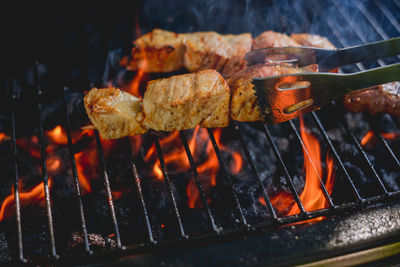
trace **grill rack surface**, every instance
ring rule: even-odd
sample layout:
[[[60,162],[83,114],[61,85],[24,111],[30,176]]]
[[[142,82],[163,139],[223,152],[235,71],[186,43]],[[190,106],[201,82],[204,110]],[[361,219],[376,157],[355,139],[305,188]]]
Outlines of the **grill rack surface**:
[[[171,207],[179,233],[174,240],[160,241],[155,238],[153,231],[146,200],[142,190],[141,181],[133,154],[130,162],[132,171],[131,175],[134,182],[144,223],[143,227],[147,234],[147,242],[134,245],[126,245],[122,243],[106,165],[100,135],[95,130],[95,136],[107,201],[110,212],[112,223],[118,248],[102,255],[122,255],[151,250],[168,246],[172,244],[185,244],[194,243],[200,240],[212,240],[232,236],[241,236],[247,233],[255,232],[322,216],[331,216],[349,211],[361,210],[375,203],[388,203],[400,198],[400,191],[391,192],[387,188],[354,134],[342,117],[339,122],[351,139],[365,163],[365,167],[378,183],[380,193],[367,199],[361,196],[345,166],[342,158],[335,148],[324,126],[317,113],[312,112],[311,117],[321,134],[325,143],[333,155],[334,161],[354,195],[354,202],[337,206],[327,192],[325,185],[321,181],[321,188],[330,207],[310,212],[306,211],[295,188],[292,178],[270,131],[269,126],[259,123],[267,141],[286,177],[286,181],[293,196],[300,210],[300,214],[289,216],[279,217],[272,206],[270,198],[251,156],[243,136],[241,123],[233,122],[230,129],[239,142],[243,153],[249,164],[250,170],[249,175],[260,188],[266,203],[265,207],[272,219],[253,225],[249,224],[244,213],[230,176],[212,131],[208,128],[208,134],[218,159],[219,165],[231,193],[231,200],[234,205],[239,226],[232,228],[223,228],[216,223],[216,219],[207,201],[194,160],[187,141],[187,137],[184,131],[180,131],[180,137],[190,164],[190,168],[198,190],[211,231],[204,235],[192,237],[186,233],[171,182],[158,136],[153,137]],[[46,162],[45,141],[45,136],[43,132],[43,123],[40,116],[42,109],[41,99],[42,91],[39,83],[37,66],[34,66],[35,87],[38,98],[37,106],[40,153],[45,196],[45,204],[50,240],[51,254],[48,258],[26,259],[24,252],[23,235],[21,224],[21,210],[18,167],[18,151],[16,141],[16,124],[15,113],[16,103],[21,96],[16,93],[12,93],[11,128],[11,155],[14,173],[14,182],[13,186],[16,218],[16,231],[18,239],[18,262],[23,263],[31,263],[64,260],[59,257],[55,241],[57,237],[53,226],[52,209]],[[100,253],[94,253],[90,248],[83,203],[73,148],[70,127],[71,122],[67,112],[65,96],[63,102],[65,117],[63,125],[67,132],[69,155],[72,167],[72,176],[76,200],[78,206],[83,238],[84,250],[81,255],[72,255],[73,258],[100,256]],[[356,0],[355,5],[369,23],[371,28],[383,39],[390,38],[385,29],[385,25],[379,25],[374,16],[366,7],[364,2]],[[392,1],[397,9],[391,11],[384,0],[377,0],[376,4],[382,13],[396,30],[396,35],[400,35],[400,25],[395,14],[400,12],[400,4],[398,0]],[[293,4],[293,15],[305,23],[304,28],[309,29],[307,12],[320,12],[321,8],[316,3],[304,5],[298,2]],[[350,27],[360,42],[368,42],[350,18],[351,14],[342,6],[333,0],[334,7],[348,23]],[[350,45],[332,20],[328,17],[325,22],[342,47]],[[377,137],[395,164],[400,168],[400,161],[388,142],[378,133]],[[306,149],[301,139],[299,131],[293,121],[288,121],[288,125],[302,147]],[[392,118],[395,125],[400,129],[400,122],[398,118]],[[356,64],[359,71],[367,68],[362,64]],[[378,60],[380,66],[385,65],[385,60]],[[70,89],[66,87],[61,90],[66,93]],[[125,142],[131,142],[128,137]]]

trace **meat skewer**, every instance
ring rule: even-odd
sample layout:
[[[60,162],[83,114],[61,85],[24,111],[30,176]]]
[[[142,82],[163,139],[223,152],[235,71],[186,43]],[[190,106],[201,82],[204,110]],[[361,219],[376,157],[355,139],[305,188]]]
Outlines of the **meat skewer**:
[[[252,36],[248,33],[234,35],[230,34],[222,35],[215,32],[197,32],[193,33],[179,34],[159,29],[154,30],[142,36],[135,41],[131,56],[126,68],[130,70],[136,70],[140,69],[146,72],[170,72],[179,70],[185,67],[189,72],[194,72],[207,69],[215,69],[221,73],[225,78],[242,69],[245,65],[244,55],[252,49]]]

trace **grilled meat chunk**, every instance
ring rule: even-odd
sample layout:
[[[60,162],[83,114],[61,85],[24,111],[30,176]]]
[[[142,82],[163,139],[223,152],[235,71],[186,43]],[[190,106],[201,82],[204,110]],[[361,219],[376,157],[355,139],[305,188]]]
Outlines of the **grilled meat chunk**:
[[[380,113],[387,113],[400,118],[400,82],[392,82],[379,86],[365,89],[357,91],[347,94],[344,98],[344,106],[349,110],[353,112],[360,112],[367,111],[373,114]]]
[[[234,73],[242,69],[245,65],[244,55],[251,50],[252,38],[250,34],[230,35],[223,35],[213,32],[198,32],[196,33],[185,34],[184,41],[185,50],[184,57],[184,67],[191,72],[207,69],[214,69],[220,72],[224,77],[228,77]]]
[[[147,130],[142,125],[143,118],[142,107],[142,101],[130,94],[122,91],[116,88],[98,89],[94,88],[85,96],[84,100],[85,108],[90,120],[103,138],[108,139],[114,139],[132,135],[145,133]]]
[[[250,51],[252,46],[252,36],[248,33],[243,33],[245,34],[233,35],[231,34],[223,35],[223,38],[229,43],[232,48],[232,52],[229,58],[221,68],[216,70],[224,77],[230,77],[235,73],[241,70],[245,67],[246,63],[245,57],[246,53]]]
[[[276,47],[284,47],[297,46],[301,46],[300,44],[285,34],[272,31],[265,31],[255,38],[254,38],[253,42],[252,49],[258,49]]]
[[[251,35],[247,33],[236,35],[221,35],[215,32],[197,32],[193,33],[179,34],[159,29],[155,29],[139,38],[134,43],[131,58],[127,64],[127,69],[134,70],[140,69],[146,72],[169,72],[176,71],[184,67],[191,72],[208,69],[216,69],[225,77],[229,76],[243,68],[245,64],[244,55],[251,50],[252,43],[252,39]]]
[[[179,34],[172,32],[159,29],[154,29],[154,30],[142,36],[135,41],[134,42],[134,46],[131,53],[131,58],[127,66],[127,69],[134,70],[140,69],[146,72],[152,73],[155,72],[170,72],[180,70],[183,66],[183,55],[184,51],[183,40],[183,36]]]
[[[318,35],[312,34],[302,33],[300,34],[291,34],[290,37],[297,42],[303,46],[309,47],[313,47],[329,49],[335,49],[336,47],[325,37]]]
[[[291,73],[308,72],[317,72],[317,65],[313,65],[302,68],[297,68],[281,65],[271,66],[267,66],[263,64],[255,64],[257,65],[250,66],[232,76],[228,81],[230,87],[232,91],[231,108],[230,106],[231,118],[238,121],[258,121],[262,119],[261,109],[258,107],[256,96],[253,88],[252,79],[256,77],[266,77]]]
[[[185,34],[184,43],[185,48],[184,59],[184,66],[188,71],[193,72],[205,69],[220,69],[227,59],[231,56],[232,52],[232,48],[230,44],[219,34],[215,32],[197,32],[195,33]]]
[[[162,131],[170,131],[194,128],[198,123],[202,127],[226,127],[229,122],[229,107],[230,91],[226,81],[222,77],[219,73],[214,70],[205,70],[195,73],[173,76],[169,78],[156,80],[149,82],[143,100],[144,116],[145,114],[144,126],[151,129]]]

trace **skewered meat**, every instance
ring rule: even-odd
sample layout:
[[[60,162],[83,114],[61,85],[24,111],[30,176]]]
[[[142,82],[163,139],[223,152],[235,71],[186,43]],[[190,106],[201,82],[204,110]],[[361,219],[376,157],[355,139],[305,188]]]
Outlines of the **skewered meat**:
[[[245,57],[246,53],[250,51],[252,46],[252,36],[248,33],[243,33],[245,34],[233,35],[231,34],[223,35],[223,38],[231,45],[232,49],[232,54],[223,66],[218,70],[223,77],[230,77],[235,73],[241,70],[245,67],[246,63]]]
[[[256,77],[266,77],[291,73],[308,72],[317,72],[317,65],[313,65],[302,68],[297,68],[280,65],[272,66],[267,66],[263,64],[257,64],[246,68],[232,76],[228,81],[229,85],[232,90],[231,111],[231,118],[238,121],[258,121],[262,119],[261,110],[257,104],[257,100],[253,88],[252,79]]]
[[[291,34],[290,37],[297,42],[303,46],[330,49],[335,49],[336,47],[326,38],[319,35],[303,33],[299,34]]]
[[[142,36],[135,41],[132,51],[132,57],[126,67],[131,70],[136,70],[140,69],[146,72],[152,73],[153,72],[170,72],[178,70],[183,67],[183,55],[184,51],[183,40],[183,36],[179,34],[159,29],[154,29],[154,30]]]
[[[259,49],[266,48],[279,47],[300,46],[302,46],[300,44],[285,34],[272,31],[265,31],[255,38],[253,41],[252,49]]]
[[[353,112],[359,112],[368,111],[373,114],[380,113],[388,113],[395,116],[400,117],[400,82],[392,82],[377,87],[364,89],[347,94],[344,99],[344,106],[349,110]]]
[[[132,51],[132,55],[126,67],[131,70],[136,70],[140,69],[146,72],[169,72],[176,71],[184,67],[191,72],[208,69],[215,69],[221,73],[225,78],[244,67],[245,63],[244,57],[247,52],[251,50],[252,40],[251,35],[247,33],[236,35],[221,35],[215,32],[199,32],[183,34],[179,34],[159,29],[154,30],[142,36],[135,41]]]
[[[252,79],[256,77],[266,77],[278,75],[289,74],[289,73],[317,71],[317,66],[315,65],[305,68],[295,68],[290,65],[285,65],[267,66],[263,64],[256,64],[258,65],[249,66],[238,72],[228,79],[228,83],[232,91],[231,108],[231,118],[238,121],[258,121],[262,119],[261,110],[257,104],[256,96],[255,96],[253,88]],[[285,34],[283,34],[271,31],[264,32],[254,39],[253,44],[253,49],[276,47],[295,46],[301,46]]]
[[[122,91],[116,88],[100,89],[93,88],[85,97],[84,100],[85,108],[90,120],[103,138],[108,139],[114,139],[135,134],[141,134],[147,131],[142,125],[143,118],[142,105],[142,101],[130,94]]]
[[[184,41],[185,52],[184,55],[184,66],[188,71],[193,72],[206,69],[214,69],[220,72],[224,77],[228,77],[245,66],[244,55],[251,50],[252,39],[250,34],[230,35],[223,35],[213,32],[196,32],[198,33],[185,34]]]
[[[150,129],[165,131],[172,131],[193,128],[197,125],[210,128],[215,127],[224,127],[228,126],[229,120],[229,107],[230,91],[226,81],[222,77],[219,73],[214,70],[206,70],[195,73],[173,76],[169,78],[156,80],[149,82],[143,101],[144,116],[144,126]]]

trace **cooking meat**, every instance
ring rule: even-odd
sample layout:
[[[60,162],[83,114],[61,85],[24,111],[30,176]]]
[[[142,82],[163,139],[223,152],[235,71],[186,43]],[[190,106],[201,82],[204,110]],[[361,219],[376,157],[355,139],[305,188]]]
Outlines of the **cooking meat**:
[[[243,68],[245,64],[244,55],[251,50],[252,43],[252,39],[251,35],[247,33],[236,35],[222,35],[215,32],[197,32],[193,33],[179,34],[159,29],[154,30],[142,36],[135,41],[131,57],[126,67],[131,70],[136,70],[141,69],[147,72],[169,72],[176,71],[184,67],[191,72],[208,69],[216,69],[225,77],[229,76]]]
[[[151,73],[156,72],[170,72],[178,70],[183,67],[183,55],[184,51],[183,40],[183,36],[179,34],[172,32],[159,29],[154,29],[154,30],[142,36],[135,41],[127,68],[131,70],[135,70],[142,69],[143,71]]]
[[[308,72],[317,72],[317,65],[313,65],[302,68],[297,68],[281,65],[271,66],[267,66],[263,64],[255,64],[257,65],[250,66],[232,76],[228,81],[230,87],[232,91],[231,108],[231,118],[238,121],[258,121],[262,119],[261,110],[257,104],[256,96],[253,88],[252,79],[256,77],[266,77],[278,75],[282,75],[291,73]]]
[[[255,38],[254,38],[253,42],[252,49],[259,49],[263,48],[280,47],[301,46],[300,44],[285,34],[272,31],[265,31]]]
[[[230,35],[223,35],[213,32],[199,32],[195,33],[185,34],[184,41],[185,52],[184,53],[184,66],[188,71],[193,72],[206,69],[214,69],[220,72],[224,77],[228,77],[243,68],[246,63],[244,59],[245,54],[250,51],[252,43],[252,38],[250,34]]]
[[[84,101],[85,107],[89,118],[102,137],[106,139],[114,139],[136,134],[141,134],[147,131],[142,125],[143,118],[142,105],[142,101],[130,94],[122,91],[116,88],[98,89],[94,88],[85,96]]]
[[[231,34],[223,35],[223,38],[230,44],[232,48],[230,57],[228,59],[225,63],[220,69],[216,69],[221,73],[222,76],[227,78],[231,76],[235,73],[241,70],[245,67],[246,63],[245,57],[246,53],[250,51],[252,47],[252,36],[248,33],[243,33],[245,34],[233,35]]]
[[[193,72],[204,69],[220,69],[222,66],[231,55],[232,53],[232,47],[223,36],[215,32],[195,32],[197,33],[185,34],[184,43],[185,48],[184,59],[184,66],[188,71]]]
[[[295,68],[289,65],[285,65],[267,66],[263,64],[259,64],[247,67],[233,75],[227,80],[232,92],[231,105],[231,118],[238,121],[258,121],[262,119],[260,107],[258,107],[256,97],[253,88],[252,79],[256,77],[266,77],[301,72],[317,71],[317,66],[313,65],[305,68]],[[265,31],[253,40],[253,49],[257,49],[275,47],[298,46],[301,45],[285,34],[269,31]]]
[[[365,89],[347,94],[344,98],[344,106],[349,110],[353,112],[360,112],[367,111],[373,114],[380,113],[387,113],[395,116],[400,117],[400,82],[392,82],[379,86],[371,88]]]
[[[330,49],[335,49],[336,47],[325,37],[319,35],[313,34],[301,33],[299,34],[291,34],[290,37],[297,42],[303,46]]]
[[[148,85],[143,100],[144,118],[144,126],[150,129],[162,131],[170,131],[187,129],[192,128],[199,124],[203,127],[226,127],[229,122],[229,108],[230,90],[227,83],[217,71],[213,70],[205,70],[199,72],[188,74],[173,76],[169,78],[150,81]]]

